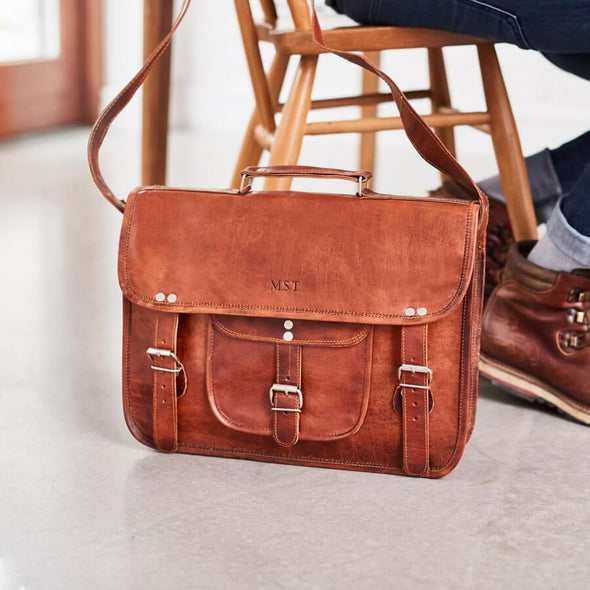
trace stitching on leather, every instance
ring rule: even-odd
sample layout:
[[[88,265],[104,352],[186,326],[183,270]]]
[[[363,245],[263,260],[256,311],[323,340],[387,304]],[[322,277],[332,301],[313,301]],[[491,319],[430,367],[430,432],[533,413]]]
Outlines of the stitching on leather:
[[[403,467],[404,471],[407,471],[407,435],[406,418],[407,414],[405,397],[402,392],[402,421],[403,443]],[[406,357],[405,348],[405,329],[406,328],[402,327],[401,332],[401,363],[403,363]]]
[[[457,453],[459,445],[460,438],[463,432],[463,421],[462,417],[463,413],[464,383],[465,360],[462,353],[460,355],[459,393],[458,400],[458,423],[454,449],[447,463],[437,468],[431,468],[431,471],[437,472],[445,469],[451,465]],[[467,299],[463,302],[461,333],[461,343],[464,341],[466,325],[465,319],[467,307]],[[472,362],[470,357],[470,363]]]
[[[249,305],[203,302],[182,302],[178,304],[167,304],[166,308],[172,310],[183,306],[202,307],[222,307],[233,309],[256,311],[290,312],[301,313],[319,313],[328,315],[390,319],[407,319],[406,315],[365,312],[353,312],[333,310],[271,306]],[[471,247],[472,238],[469,230],[472,226],[472,210],[468,209],[466,219],[462,270],[458,288],[447,304],[440,310],[431,313],[421,319],[432,318],[444,314],[455,306],[460,294],[464,289],[468,263],[467,254]],[[152,304],[156,303],[153,298],[146,297],[136,292],[132,285],[128,275],[128,252],[133,218],[135,210],[136,198],[132,198],[126,209],[131,205],[129,222],[125,230],[125,234],[122,245],[123,255],[123,280],[126,290],[130,293],[139,301]]]
[[[315,458],[313,457],[289,457],[289,456],[250,450],[246,449],[229,449],[221,447],[210,447],[198,445],[184,445],[178,445],[181,448],[216,452],[230,454],[255,456],[282,459],[294,463],[313,463],[339,465],[349,466],[368,467],[391,469],[401,472],[404,471],[396,466],[389,464],[372,463],[368,462],[345,461]]]
[[[271,429],[267,427],[256,427],[240,423],[229,417],[225,411],[221,407],[215,395],[214,361],[214,349],[215,339],[214,330],[211,328],[209,337],[210,347],[209,361],[210,371],[211,395],[215,403],[215,408],[223,417],[227,422],[236,426],[247,428],[268,434],[271,434]]]
[[[178,438],[178,427],[177,404],[178,397],[177,384],[177,374],[170,374],[171,394],[170,393],[171,405],[170,409],[173,413],[172,419],[173,423],[174,439],[173,443],[176,451]],[[174,320],[172,333],[173,335],[173,340],[170,344],[171,349],[177,354],[178,331],[180,315],[176,313]],[[185,388],[182,394],[186,393],[186,389],[188,389],[188,376],[183,364],[181,363]]]
[[[158,371],[152,371],[152,381],[153,385],[152,400],[152,410],[153,432],[154,441],[159,447],[160,443],[160,440],[158,432],[157,405],[159,399],[157,390],[158,382]],[[158,337],[159,323],[160,315],[159,312],[156,318],[154,337],[155,346],[158,347],[159,342]]]
[[[407,396],[402,395],[403,411],[402,415],[403,423],[404,443],[403,447],[404,463],[404,469],[408,475],[420,476],[426,473],[429,468],[429,439],[428,435],[429,423],[428,417],[429,395],[427,391],[423,391],[422,398],[424,417],[423,429],[425,454],[424,463],[424,467],[422,471],[415,471],[409,468],[407,450],[408,446],[407,439],[408,421],[409,417],[407,409]],[[427,324],[422,325],[422,355],[421,359],[423,366],[427,365],[426,349],[427,343]],[[406,362],[405,349],[405,336],[407,327],[402,327],[402,347],[403,351],[402,362]]]
[[[300,389],[302,386],[302,346],[298,346],[297,349],[296,367],[298,388],[299,387]]]
[[[473,430],[475,422],[477,405],[477,396],[478,370],[477,341],[478,339],[477,332],[481,333],[481,314],[475,314],[477,318],[471,336],[471,368],[470,374],[471,379],[470,388],[467,394],[467,422],[466,426],[469,431]],[[478,248],[478,257],[476,264],[474,280],[475,291],[474,306],[478,305],[483,292],[481,259],[485,254],[485,250]]]
[[[295,423],[293,431],[293,439],[289,442],[283,442],[279,435],[279,426],[280,412],[273,412],[273,438],[277,444],[282,446],[289,447],[293,446],[299,441],[299,436],[300,414],[296,413],[291,413],[286,417],[286,421],[290,421],[292,415],[294,417]]]
[[[273,438],[276,443],[282,446],[290,447],[297,443],[299,438],[300,414],[290,413],[286,416],[284,421],[288,423],[294,420],[295,422],[293,430],[293,436],[291,442],[284,442],[279,433],[280,429],[279,420],[281,419],[280,412],[270,410],[273,414]],[[291,368],[291,359],[292,347],[288,346],[287,350],[288,354],[287,364],[289,372]],[[279,370],[277,376],[277,382],[281,383],[280,366],[280,357],[278,361]],[[280,352],[279,345],[276,349]]]
[[[429,465],[429,430],[430,426],[429,421],[429,391],[423,390],[424,424],[424,441],[425,455],[424,459],[425,461],[424,470],[421,474],[427,472]],[[428,324],[424,324],[423,329],[423,362],[424,366],[428,366],[427,348],[428,338],[427,340],[428,330]],[[425,376],[423,383],[426,384],[428,379]]]
[[[346,340],[339,341],[333,340],[309,340],[295,339],[289,343],[285,343],[281,338],[276,338],[260,336],[250,335],[233,331],[222,324],[216,315],[212,315],[212,320],[217,328],[229,336],[240,340],[244,340],[252,342],[267,342],[290,346],[301,345],[309,346],[318,345],[334,345],[331,347],[342,347],[355,345],[362,341],[367,336],[370,326],[366,326],[354,336]]]

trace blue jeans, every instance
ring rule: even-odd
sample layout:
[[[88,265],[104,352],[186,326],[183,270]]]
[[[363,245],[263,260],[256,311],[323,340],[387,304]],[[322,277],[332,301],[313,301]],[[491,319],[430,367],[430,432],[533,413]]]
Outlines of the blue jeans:
[[[488,2],[473,0],[327,0],[327,5],[363,24],[417,27],[451,31],[476,36],[498,42],[504,42],[539,51],[548,59],[562,69],[590,81],[590,0],[492,0]],[[584,260],[590,260],[590,132],[552,152],[558,177],[565,196],[554,216],[558,220],[549,224],[553,232],[560,233],[559,224],[565,221],[582,240],[582,244],[586,249]],[[570,243],[570,239],[562,238]]]

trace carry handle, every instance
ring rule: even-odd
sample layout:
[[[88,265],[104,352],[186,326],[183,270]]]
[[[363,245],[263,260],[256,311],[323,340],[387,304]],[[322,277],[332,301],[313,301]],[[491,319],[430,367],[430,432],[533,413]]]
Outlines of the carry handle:
[[[480,203],[480,211],[481,231],[485,231],[488,214],[488,201],[475,182],[446,148],[411,105],[403,93],[391,78],[362,55],[333,49],[326,45],[315,7],[315,0],[311,0],[312,11],[313,39],[321,48],[363,68],[380,77],[388,86],[397,105],[406,134],[417,151],[431,165],[471,190]],[[125,207],[125,201],[117,198],[107,184],[100,170],[99,153],[105,137],[113,121],[130,101],[142,85],[155,63],[170,45],[173,36],[187,13],[191,0],[184,0],[181,10],[170,31],[150,55],[141,69],[122,91],[112,100],[95,123],[89,140],[88,151],[89,164],[93,180],[103,195],[122,213]]]
[[[240,193],[245,194],[251,189],[252,182],[254,178],[265,177],[298,177],[332,179],[339,179],[354,182],[358,184],[358,195],[360,196],[374,175],[369,171],[351,171],[339,169],[307,166],[272,166],[270,167],[248,167],[241,171],[241,180]]]

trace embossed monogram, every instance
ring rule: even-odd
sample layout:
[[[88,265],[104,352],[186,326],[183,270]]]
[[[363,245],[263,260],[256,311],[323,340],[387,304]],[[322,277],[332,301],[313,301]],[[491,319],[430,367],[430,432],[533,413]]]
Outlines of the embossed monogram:
[[[280,279],[275,281],[271,279],[270,282],[270,291],[276,291],[297,292],[300,287],[301,281],[295,280],[284,280]]]

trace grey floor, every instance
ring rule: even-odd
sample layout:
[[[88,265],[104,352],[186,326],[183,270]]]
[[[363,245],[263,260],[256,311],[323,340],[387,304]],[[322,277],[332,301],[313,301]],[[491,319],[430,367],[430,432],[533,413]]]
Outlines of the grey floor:
[[[206,458],[157,454],[135,442],[124,427],[119,391],[120,297],[115,277],[116,243],[121,216],[100,199],[90,183],[84,160],[86,129],[0,143],[0,290],[2,305],[0,349],[1,376],[0,481],[0,590],[37,590],[266,588],[527,589],[589,588],[590,515],[588,508],[590,430],[483,385],[476,431],[459,468],[444,480],[434,481]],[[124,187],[137,171],[137,164],[125,155],[136,146],[115,140],[106,164],[117,183]],[[207,182],[221,184],[230,167],[207,175]],[[181,157],[179,177],[193,171],[189,155]],[[201,146],[196,163],[197,169],[208,148]]]

